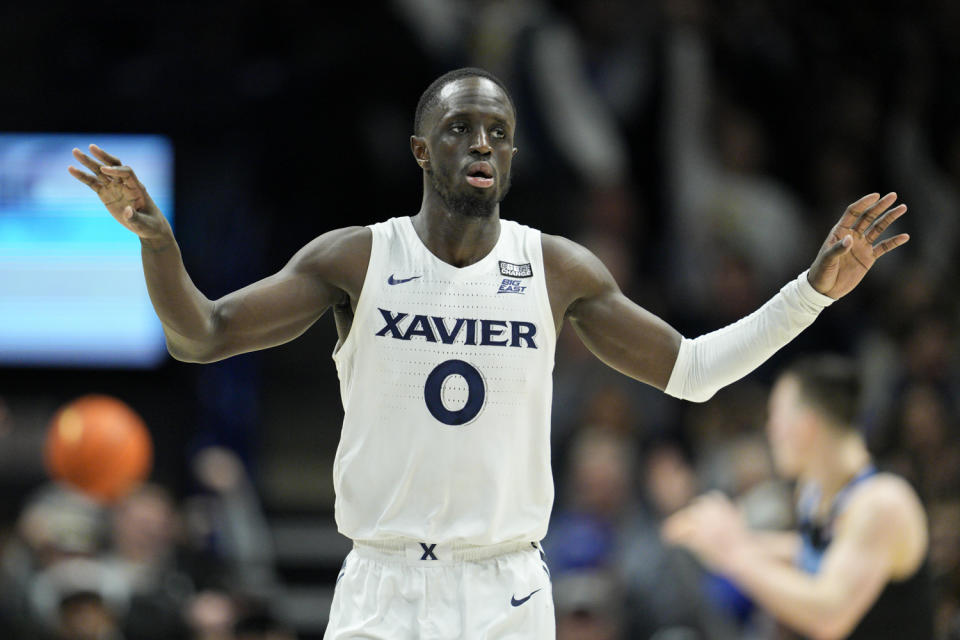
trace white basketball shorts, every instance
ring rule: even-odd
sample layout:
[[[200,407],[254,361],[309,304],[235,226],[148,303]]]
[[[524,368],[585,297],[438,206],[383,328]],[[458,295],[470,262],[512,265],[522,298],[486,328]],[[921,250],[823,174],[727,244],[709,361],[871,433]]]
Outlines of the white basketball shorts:
[[[337,580],[325,640],[553,640],[555,636],[554,606],[549,571],[538,543],[528,542],[482,547],[447,546],[440,544],[398,541],[379,543],[354,543]]]

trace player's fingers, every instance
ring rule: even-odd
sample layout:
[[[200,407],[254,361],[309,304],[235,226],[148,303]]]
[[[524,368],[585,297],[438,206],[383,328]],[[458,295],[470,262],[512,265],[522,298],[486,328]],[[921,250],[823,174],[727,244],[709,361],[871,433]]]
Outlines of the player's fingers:
[[[78,161],[97,176],[101,176],[101,164],[88,156],[75,147],[72,152],[72,154],[75,158]]]
[[[122,165],[122,162],[116,157],[100,148],[94,144],[90,144],[89,148],[92,154],[98,158],[102,162],[107,165],[116,166]]]
[[[107,176],[121,181],[125,186],[132,187],[140,187],[140,184],[132,168],[125,166],[107,166],[105,165],[101,167],[101,172]]]
[[[865,232],[865,239],[872,244],[886,229],[891,224],[900,217],[907,211],[907,207],[904,203],[894,208],[889,210],[875,221],[875,223]]]
[[[897,200],[897,193],[891,192],[879,200],[861,215],[853,226],[853,230],[862,233],[891,206]]]
[[[109,173],[114,176],[121,177],[127,176],[133,174],[132,168],[125,166],[111,166],[103,165],[102,170]]]
[[[851,228],[860,215],[876,203],[880,198],[880,193],[872,193],[862,197],[847,207],[840,221],[840,226]]]
[[[86,173],[72,166],[68,167],[68,172],[75,178],[90,187],[94,192],[98,193],[102,187],[102,185],[97,178]]]
[[[873,255],[875,259],[904,244],[909,241],[910,237],[909,234],[904,233],[885,240],[879,243],[873,247]]]
[[[835,260],[849,250],[853,243],[853,239],[851,235],[847,234],[827,249],[822,256],[822,261],[828,263]]]

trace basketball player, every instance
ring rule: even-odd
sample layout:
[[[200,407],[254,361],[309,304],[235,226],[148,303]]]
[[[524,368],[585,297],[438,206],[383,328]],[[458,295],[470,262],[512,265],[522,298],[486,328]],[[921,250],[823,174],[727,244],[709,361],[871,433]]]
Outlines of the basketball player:
[[[189,362],[209,362],[287,342],[305,332],[329,307],[333,310],[339,337],[334,353],[346,415],[333,470],[338,530],[354,541],[335,592],[326,638],[550,638],[554,627],[550,585],[537,542],[545,535],[553,498],[549,442],[552,372],[557,334],[566,319],[589,348],[611,367],[679,398],[701,401],[749,372],[810,324],[824,307],[854,288],[878,258],[909,239],[902,234],[880,242],[879,235],[907,209],[893,195],[867,195],[848,207],[810,267],[752,315],[720,331],[690,340],[625,297],[601,261],[578,244],[500,218],[500,203],[509,189],[517,114],[503,83],[482,69],[460,69],[441,76],[426,89],[417,107],[410,149],[423,174],[423,200],[417,215],[328,232],[306,245],[278,273],[213,302],[191,283],[170,228],[129,166],[93,145],[91,158],[75,149],[74,155],[92,174],[70,167],[70,173],[96,191],[112,215],[140,238],[146,283],[173,357]]]
[[[924,510],[914,490],[898,476],[877,472],[854,420],[858,391],[857,375],[851,363],[835,356],[820,356],[799,361],[780,375],[770,395],[767,431],[778,473],[798,481],[798,532],[751,532],[733,505],[722,494],[712,493],[670,517],[663,527],[665,539],[689,548],[707,565],[732,579],[755,601],[783,623],[808,636],[823,640],[835,638],[925,640],[933,638],[933,610],[930,578],[926,562],[928,535]]]

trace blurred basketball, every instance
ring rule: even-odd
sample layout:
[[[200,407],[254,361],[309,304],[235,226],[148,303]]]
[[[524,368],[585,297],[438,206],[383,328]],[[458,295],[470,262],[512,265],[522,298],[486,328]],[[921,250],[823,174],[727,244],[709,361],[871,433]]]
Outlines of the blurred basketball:
[[[138,414],[122,401],[106,395],[88,395],[77,399],[62,407],[52,418],[45,442],[45,460],[48,472],[54,479],[65,483],[102,502],[112,502],[126,495],[146,478],[152,466],[152,443],[146,425]]]

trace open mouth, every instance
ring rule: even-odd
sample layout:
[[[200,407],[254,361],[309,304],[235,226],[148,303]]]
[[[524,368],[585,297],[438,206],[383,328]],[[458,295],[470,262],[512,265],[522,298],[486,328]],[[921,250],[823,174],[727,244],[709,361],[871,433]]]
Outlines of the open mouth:
[[[470,165],[467,169],[467,174],[466,178],[467,182],[473,186],[480,188],[487,188],[492,187],[494,183],[493,172],[491,166],[485,162],[477,162]]]

